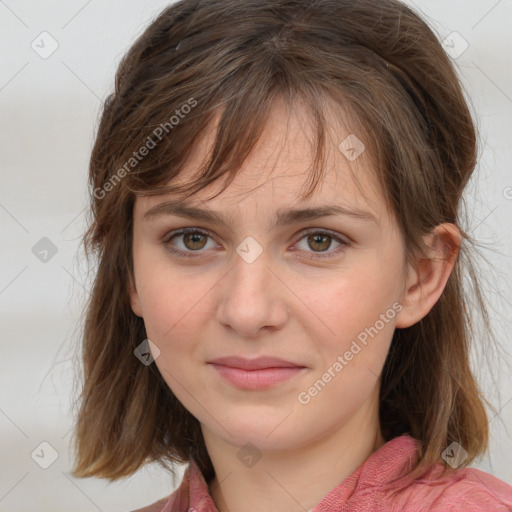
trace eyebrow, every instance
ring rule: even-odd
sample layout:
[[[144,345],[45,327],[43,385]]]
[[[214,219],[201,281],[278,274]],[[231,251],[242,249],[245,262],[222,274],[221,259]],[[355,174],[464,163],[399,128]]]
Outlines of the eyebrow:
[[[301,222],[313,220],[324,217],[338,215],[348,216],[360,220],[373,222],[378,225],[379,221],[372,213],[357,208],[340,205],[326,205],[300,209],[285,209],[277,210],[276,214],[269,227],[270,230],[279,225],[288,225]],[[236,216],[232,213],[225,217],[221,214],[208,209],[204,209],[189,205],[181,201],[175,201],[169,200],[157,204],[145,212],[143,216],[143,221],[148,221],[159,217],[172,215],[217,224],[226,227],[233,221]]]

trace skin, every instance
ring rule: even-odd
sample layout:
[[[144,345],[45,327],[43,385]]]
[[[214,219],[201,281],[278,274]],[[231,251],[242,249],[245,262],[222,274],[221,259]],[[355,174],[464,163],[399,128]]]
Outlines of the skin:
[[[420,259],[417,270],[405,264],[404,243],[395,219],[388,211],[374,179],[369,158],[364,153],[352,163],[336,148],[350,132],[333,118],[327,175],[311,199],[299,204],[312,155],[305,111],[300,103],[290,116],[282,104],[276,104],[264,133],[233,183],[220,196],[205,202],[221,185],[214,183],[188,202],[232,217],[227,226],[170,215],[143,221],[144,212],[172,195],[137,197],[134,209],[133,246],[135,284],[129,290],[133,312],[144,319],[148,337],[161,351],[155,362],[172,391],[201,424],[205,442],[217,475],[208,485],[219,512],[243,510],[249,512],[310,510],[383,444],[378,416],[380,376],[394,331],[416,323],[428,313],[441,294],[455,262],[461,234],[453,224],[443,224],[424,239],[431,246],[430,259]],[[250,358],[267,354],[307,366],[299,375],[268,389],[243,391],[224,381],[206,361],[231,354]],[[299,402],[298,394],[309,389],[366,328],[374,325],[396,302],[401,308],[307,405]],[[267,229],[277,209],[315,206],[340,203],[372,213],[378,222],[339,215]],[[199,144],[179,179],[190,180],[211,147],[214,133],[211,129]],[[264,251],[250,264],[235,251],[247,236],[253,237]],[[193,226],[209,232],[209,236],[192,239],[184,235],[162,242],[171,231]],[[262,458],[249,468],[236,455],[248,441],[254,445],[252,454]],[[197,255],[189,259],[169,253],[168,245]],[[349,244],[343,246],[333,238],[318,238],[326,229]],[[351,178],[350,167],[356,171],[364,196]]]

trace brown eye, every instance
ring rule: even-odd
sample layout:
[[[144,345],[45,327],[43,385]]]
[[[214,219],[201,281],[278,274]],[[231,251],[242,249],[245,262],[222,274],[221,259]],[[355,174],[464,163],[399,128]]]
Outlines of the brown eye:
[[[207,244],[209,238],[211,238],[207,232],[194,228],[190,228],[172,232],[165,236],[162,242],[171,253],[186,257],[191,257],[200,256]]]
[[[316,234],[314,235],[309,235],[307,238],[308,246],[313,249],[321,252],[326,250],[330,248],[332,237],[325,235]]]
[[[183,236],[183,242],[187,249],[194,250],[198,250],[204,247],[206,243],[207,235],[197,232],[191,233],[185,233]]]
[[[299,245],[302,240],[306,240],[306,243],[298,247],[301,252],[310,253],[306,257],[310,259],[319,259],[332,257],[337,255],[350,245],[349,242],[328,232],[315,230],[317,231],[310,231],[303,236],[299,241]],[[333,250],[329,250],[332,246],[333,241],[339,245]]]

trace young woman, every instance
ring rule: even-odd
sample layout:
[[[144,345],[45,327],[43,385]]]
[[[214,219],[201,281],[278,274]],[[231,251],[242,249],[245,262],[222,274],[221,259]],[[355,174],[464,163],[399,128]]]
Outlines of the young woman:
[[[173,494],[143,510],[172,512],[353,511],[511,511],[512,488],[491,475],[466,466],[487,449],[488,425],[481,395],[469,365],[469,348],[474,336],[463,277],[471,267],[470,238],[459,222],[460,199],[477,162],[475,129],[453,65],[433,32],[410,8],[395,0],[181,0],[164,10],[130,48],[118,68],[115,91],[105,103],[90,164],[91,224],[84,236],[85,252],[97,254],[98,270],[86,317],[83,344],[84,383],[75,435],[77,457],[74,475],[116,479],[130,475],[147,462],[189,463],[183,481]]]

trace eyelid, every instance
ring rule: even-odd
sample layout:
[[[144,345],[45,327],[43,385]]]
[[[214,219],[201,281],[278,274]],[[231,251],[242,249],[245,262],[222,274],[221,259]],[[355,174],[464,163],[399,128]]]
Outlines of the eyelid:
[[[201,228],[191,227],[182,227],[184,228],[175,229],[168,232],[163,236],[163,241],[167,241],[174,237],[174,236],[189,233],[200,233],[208,236],[214,238],[209,230]]]
[[[347,235],[343,235],[336,232],[332,230],[325,228],[306,228],[300,232],[301,238],[306,235],[313,233],[321,233],[330,235],[331,237],[347,244],[352,243],[352,241]]]

